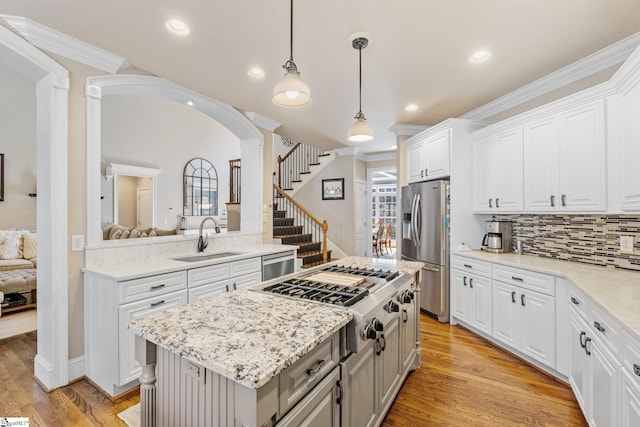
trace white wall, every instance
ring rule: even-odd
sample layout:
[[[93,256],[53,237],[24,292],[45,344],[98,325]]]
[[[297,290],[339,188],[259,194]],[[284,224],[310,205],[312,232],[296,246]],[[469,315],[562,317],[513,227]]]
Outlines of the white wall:
[[[228,130],[216,121],[192,108],[178,103],[155,97],[124,95],[120,96],[107,96],[102,99],[102,159],[107,162],[161,169],[158,179],[157,198],[155,202],[157,223],[158,228],[172,229],[176,227],[177,217],[182,214],[183,178],[184,167],[191,158],[201,157],[210,161],[217,170],[219,197],[218,203],[220,215],[229,197],[229,159],[240,158],[240,149],[239,140]]]
[[[27,195],[36,192],[36,128],[35,85],[31,82],[0,64],[0,153],[4,153],[4,201],[0,202],[0,229],[14,228],[36,230],[36,199]]]
[[[296,194],[295,199],[321,221],[326,219],[329,225],[328,238],[348,255],[355,254],[355,219],[354,180],[356,167],[354,155],[339,156],[316,175],[313,178],[305,188]],[[344,178],[344,200],[322,200],[321,188],[323,179],[334,179],[337,178]]]

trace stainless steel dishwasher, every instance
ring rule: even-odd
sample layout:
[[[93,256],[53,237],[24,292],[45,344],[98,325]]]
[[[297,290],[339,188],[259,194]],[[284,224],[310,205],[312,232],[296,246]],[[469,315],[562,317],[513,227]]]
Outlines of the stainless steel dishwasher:
[[[285,275],[293,273],[295,270],[295,260],[294,251],[289,251],[287,252],[268,255],[262,257],[262,280],[264,281],[276,278]]]

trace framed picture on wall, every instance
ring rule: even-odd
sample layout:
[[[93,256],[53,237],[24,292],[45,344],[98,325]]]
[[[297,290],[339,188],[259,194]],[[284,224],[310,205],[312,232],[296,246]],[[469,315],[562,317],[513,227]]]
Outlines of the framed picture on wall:
[[[336,179],[326,179],[322,180],[322,200],[335,200],[344,199],[344,178],[338,178]]]
[[[0,154],[0,201],[4,201],[4,154]]]

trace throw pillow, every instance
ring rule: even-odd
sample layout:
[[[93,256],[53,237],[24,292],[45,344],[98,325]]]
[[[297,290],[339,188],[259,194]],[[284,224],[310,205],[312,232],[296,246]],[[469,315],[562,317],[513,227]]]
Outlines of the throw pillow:
[[[110,240],[120,239],[123,233],[123,230],[118,230],[111,234],[110,236]]]
[[[0,259],[10,260],[14,259],[18,259],[19,248],[20,240],[17,235],[13,234],[4,233],[0,239]]]
[[[129,235],[129,238],[136,238],[140,237],[141,233],[137,228],[133,228],[135,229],[132,229]]]
[[[37,256],[37,237],[36,233],[32,233],[28,232],[28,233],[23,234],[23,255],[25,259],[29,259],[33,258]]]

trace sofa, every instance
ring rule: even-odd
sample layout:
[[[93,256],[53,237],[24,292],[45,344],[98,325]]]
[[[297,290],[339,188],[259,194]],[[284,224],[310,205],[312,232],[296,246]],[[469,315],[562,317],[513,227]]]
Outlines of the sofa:
[[[35,307],[36,301],[37,277],[37,234],[24,230],[0,230],[0,316],[4,313],[18,309]],[[23,305],[16,305],[16,300],[24,300]]]
[[[172,235],[177,235],[177,230],[163,230],[156,227],[143,229],[139,229],[136,227],[127,227],[116,224],[103,226],[103,240],[116,240],[136,238],[141,238]]]

